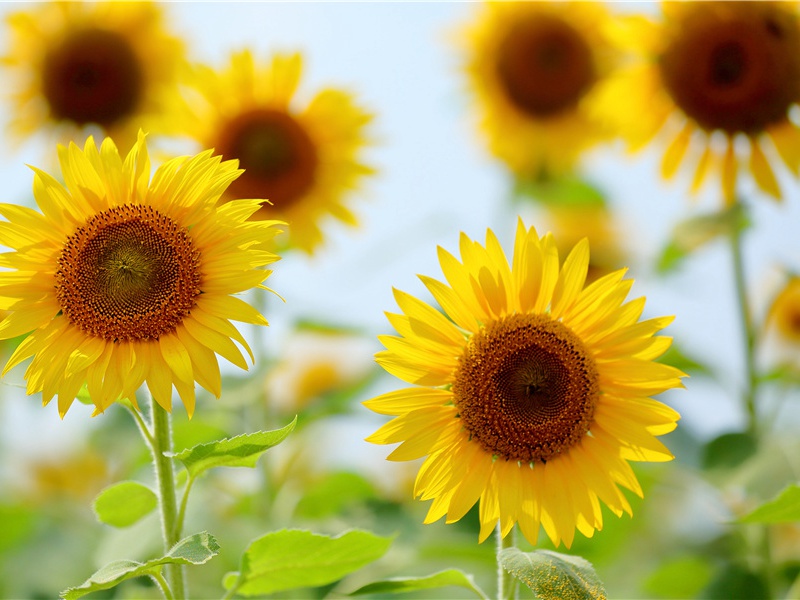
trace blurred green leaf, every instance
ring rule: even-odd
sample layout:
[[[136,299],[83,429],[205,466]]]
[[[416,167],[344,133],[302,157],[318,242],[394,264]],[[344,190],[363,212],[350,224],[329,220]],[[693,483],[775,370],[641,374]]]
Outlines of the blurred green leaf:
[[[328,475],[321,480],[309,486],[306,493],[297,504],[296,513],[301,516],[313,518],[320,518],[338,513],[347,506],[376,496],[374,487],[366,478],[358,474],[349,472],[336,472]]]
[[[196,565],[203,564],[218,554],[219,547],[214,537],[206,532],[201,532],[185,538],[179,542],[163,557],[142,563],[130,560],[120,560],[107,564],[96,572],[80,586],[69,588],[59,594],[66,600],[73,600],[93,592],[109,589],[129,579],[157,574],[165,564]]]
[[[750,225],[749,219],[742,205],[737,203],[733,206],[711,213],[707,213],[684,220],[678,223],[673,230],[671,238],[663,249],[656,266],[658,272],[664,274],[674,271],[691,253],[714,240],[745,229]]]
[[[148,487],[138,482],[132,481],[123,481],[105,488],[94,500],[93,508],[97,518],[100,522],[117,527],[126,527],[133,524],[156,508],[158,503],[158,499],[155,493]]]
[[[337,581],[346,575],[379,558],[385,553],[391,543],[391,538],[384,538],[365,531],[351,531],[333,538],[303,530],[282,530],[264,535],[251,543],[242,557],[239,572],[226,575],[223,583],[225,588],[244,596],[262,595],[296,588],[317,587]]]
[[[724,433],[704,446],[702,463],[704,468],[708,469],[723,468],[732,468],[738,466],[757,452],[757,441],[751,434],[740,432]]]
[[[26,506],[16,505],[0,505],[0,531],[2,531],[2,535],[0,535],[0,552],[15,548],[27,537],[34,531],[37,514],[35,510]]]
[[[449,569],[425,577],[393,578],[368,584],[350,593],[351,596],[370,594],[396,594],[450,586],[456,586],[468,589],[474,593],[480,598],[488,598],[476,584],[473,577],[459,570]]]
[[[499,560],[502,567],[530,588],[540,600],[590,600],[607,598],[604,586],[597,575],[591,563],[580,557],[543,550],[525,553],[515,548],[507,548],[500,552]]]
[[[670,365],[679,369],[690,375],[712,375],[711,369],[706,365],[691,357],[684,352],[681,347],[673,341],[672,345],[662,356],[658,358],[658,362]]]
[[[772,597],[766,585],[761,577],[745,568],[734,564],[726,564],[715,576],[711,583],[697,595],[704,600],[751,600]]]
[[[277,445],[283,441],[295,427],[297,421],[296,417],[291,423],[281,429],[241,435],[236,437],[198,445],[184,450],[172,456],[182,462],[191,476],[195,477],[207,469],[221,466],[234,467],[239,466],[254,467],[259,458],[266,450]]]
[[[568,176],[560,178],[532,179],[518,179],[515,183],[514,193],[517,198],[523,197],[532,199],[545,204],[557,205],[563,207],[602,207],[606,205],[605,194],[597,187],[581,178]]]
[[[800,522],[800,488],[796,485],[790,485],[783,490],[776,498],[760,506],[747,515],[738,520],[742,523],[777,523]]]
[[[696,597],[701,590],[708,585],[711,580],[714,570],[707,557],[686,556],[665,562],[648,578],[644,585],[645,591],[657,598],[689,598]]]

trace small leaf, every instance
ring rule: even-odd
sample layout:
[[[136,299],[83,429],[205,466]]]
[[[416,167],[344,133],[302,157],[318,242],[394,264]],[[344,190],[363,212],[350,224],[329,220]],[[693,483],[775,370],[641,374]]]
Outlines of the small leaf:
[[[159,500],[156,495],[149,487],[134,481],[124,481],[112,485],[102,490],[95,500],[93,507],[98,520],[103,523],[117,527],[126,527],[133,524],[156,508]]]
[[[800,522],[800,488],[796,485],[790,485],[783,490],[776,498],[760,506],[747,515],[738,520],[742,523],[779,523]]]
[[[687,219],[677,224],[673,230],[672,237],[663,250],[657,264],[658,271],[663,274],[675,270],[686,257],[694,251],[716,239],[743,230],[749,226],[749,220],[745,211],[741,205],[737,204],[715,212],[704,214]]]
[[[263,595],[290,589],[323,586],[337,581],[343,577],[382,556],[390,545],[392,539],[380,537],[366,531],[351,531],[334,538],[301,530],[282,530],[267,534],[252,542],[243,555],[238,573],[227,574],[223,583],[226,588],[244,596]]]
[[[487,597],[475,582],[473,576],[456,569],[449,569],[425,577],[411,578],[393,578],[368,584],[350,593],[351,596],[370,594],[396,594],[450,586],[456,586],[468,589],[474,593],[480,598],[486,599]]]
[[[191,564],[198,565],[206,562],[217,555],[219,547],[214,537],[206,532],[201,532],[185,538],[179,542],[163,557],[142,563],[130,560],[120,560],[107,564],[96,572],[80,586],[67,589],[59,595],[66,600],[73,600],[90,593],[112,588],[126,580],[138,577],[148,576],[158,573],[163,565],[172,564],[186,565]]]
[[[567,555],[549,551],[539,550],[525,554],[516,548],[507,548],[500,553],[499,560],[503,568],[530,588],[540,600],[605,600],[607,596],[603,585],[590,562],[580,557]]]
[[[191,477],[195,477],[204,471],[214,467],[224,466],[231,467],[241,466],[254,467],[261,454],[282,442],[294,428],[297,421],[296,417],[291,423],[281,429],[270,431],[264,431],[242,435],[227,439],[197,445],[172,455],[183,463]]]
[[[721,468],[732,468],[741,464],[757,452],[757,441],[751,434],[740,432],[732,432],[723,434],[712,440],[705,446],[702,461],[704,468],[708,469]]]

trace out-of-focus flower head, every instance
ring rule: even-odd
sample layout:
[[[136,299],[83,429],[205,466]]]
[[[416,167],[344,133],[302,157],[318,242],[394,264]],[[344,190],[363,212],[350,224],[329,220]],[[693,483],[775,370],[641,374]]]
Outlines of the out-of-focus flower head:
[[[506,163],[509,169],[521,180],[539,180],[561,175],[571,170],[583,152],[609,135],[587,109],[593,101],[598,82],[605,78],[616,62],[616,52],[603,34],[609,15],[601,3],[579,2],[490,2],[482,5],[480,15],[459,35],[466,70],[476,102],[480,129],[486,138],[491,153]]]
[[[712,176],[719,181],[725,203],[734,203],[742,173],[750,173],[759,189],[778,199],[782,194],[774,169],[782,163],[794,176],[800,175],[800,126],[796,112],[800,97],[800,21],[795,1],[662,2],[662,19],[656,22],[641,16],[622,20],[615,34],[637,57],[601,90],[599,109],[619,130],[634,151],[659,138],[666,143],[660,170],[665,180],[674,177],[682,165],[692,175],[691,190],[696,191]]]
[[[175,116],[184,134],[193,138],[204,148],[215,148],[225,159],[238,159],[244,174],[232,184],[223,199],[244,198],[263,198],[267,200],[257,214],[257,218],[276,218],[288,223],[289,232],[287,245],[311,253],[323,242],[324,219],[332,217],[352,226],[357,225],[357,218],[346,205],[347,198],[373,170],[362,162],[362,152],[367,143],[366,128],[373,117],[359,106],[352,94],[342,89],[330,88],[322,89],[307,100],[297,96],[303,63],[301,54],[274,54],[269,61],[257,64],[249,50],[232,54],[228,67],[218,71],[202,65],[195,69],[191,78],[186,103]]]
[[[9,45],[1,64],[7,69],[6,90],[11,90],[14,116],[10,123],[13,135],[19,139],[40,131],[51,132],[59,142],[82,141],[89,134],[112,137],[120,147],[130,147],[135,141],[139,129],[154,132],[168,132],[169,122],[164,120],[164,109],[173,102],[169,96],[176,93],[177,77],[185,62],[184,43],[166,30],[161,7],[151,2],[48,2],[26,7],[8,17]]]

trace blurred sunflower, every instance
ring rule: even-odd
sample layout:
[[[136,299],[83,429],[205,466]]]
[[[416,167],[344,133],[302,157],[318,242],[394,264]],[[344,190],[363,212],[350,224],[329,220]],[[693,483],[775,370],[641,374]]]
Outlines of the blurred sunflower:
[[[504,162],[517,177],[527,180],[542,180],[563,174],[573,166],[583,151],[607,136],[586,107],[592,100],[597,83],[605,77],[614,64],[614,51],[601,32],[610,16],[601,3],[527,2],[491,2],[483,5],[481,14],[460,36],[466,71],[479,109],[480,128],[487,139],[490,151]]]
[[[83,139],[90,132],[108,135],[124,148],[135,143],[138,130],[165,131],[169,124],[162,118],[170,95],[174,94],[178,72],[185,60],[183,42],[165,31],[161,9],[151,2],[52,2],[11,14],[7,19],[11,35],[9,49],[1,62],[14,72],[9,87],[13,89],[14,117],[10,123],[11,131],[20,138],[41,130],[52,130],[60,141]]]
[[[128,398],[136,405],[135,391],[145,382],[156,402],[170,411],[173,385],[191,417],[195,404],[195,381],[219,398],[222,387],[216,353],[245,370],[248,365],[235,341],[253,355],[231,320],[266,326],[265,317],[234,294],[262,286],[270,271],[261,269],[279,258],[266,249],[276,232],[273,221],[247,221],[261,207],[258,200],[241,200],[216,208],[217,201],[228,185],[241,173],[233,161],[223,162],[209,150],[193,157],[177,157],[158,168],[150,181],[150,163],[143,133],[124,161],[110,138],[104,140],[99,150],[90,136],[82,150],[74,144],[58,149],[65,186],[35,167],[33,193],[41,212],[17,205],[0,204],[0,214],[9,221],[0,223],[0,236],[15,251],[1,255],[0,308],[11,312],[0,324],[0,339],[28,334],[10,357],[3,372],[32,357],[25,374],[28,395],[41,392],[44,405],[57,395],[59,414],[63,417],[84,384],[99,414],[119,399]]]
[[[400,336],[381,336],[386,349],[375,356],[381,367],[414,386],[391,392],[364,402],[374,412],[398,416],[367,438],[378,445],[402,442],[387,458],[404,462],[427,456],[416,477],[415,496],[432,501],[425,523],[446,517],[448,524],[459,520],[479,500],[480,540],[484,540],[499,522],[502,537],[518,522],[524,537],[535,544],[541,524],[554,544],[571,545],[576,528],[588,537],[603,526],[600,499],[618,516],[632,509],[618,485],[643,495],[628,461],[668,461],[674,457],[655,437],[675,429],[678,413],[648,396],[681,386],[682,371],[653,361],[669,347],[672,338],[653,335],[672,321],[672,316],[639,321],[645,298],[624,302],[632,284],[620,269],[583,288],[590,256],[586,239],[576,246],[561,266],[552,234],[542,237],[519,222],[511,267],[495,235],[489,229],[485,247],[461,234],[461,262],[440,247],[438,256],[448,284],[421,275],[421,279],[446,314],[399,290],[394,294],[403,314],[387,315]]]
[[[768,323],[773,325],[781,339],[795,346],[800,346],[800,277],[792,275],[773,301],[768,314]]]
[[[775,198],[782,197],[773,166],[782,162],[794,175],[800,174],[800,130],[793,114],[800,99],[800,25],[796,2],[738,1],[734,2],[662,2],[663,21],[658,24],[642,17],[622,21],[617,34],[639,57],[638,61],[621,71],[602,89],[601,111],[614,121],[633,151],[644,146],[660,133],[669,140],[662,159],[661,172],[665,180],[673,177],[684,163],[693,171],[692,191],[697,191],[711,173],[720,178],[725,203],[734,203],[741,171],[749,171],[759,188]]]
[[[268,64],[256,65],[249,50],[233,54],[228,68],[218,72],[204,65],[196,68],[190,82],[191,91],[195,93],[176,117],[182,121],[183,132],[197,140],[202,147],[212,147],[226,159],[238,159],[245,172],[229,189],[224,198],[263,198],[268,200],[257,214],[257,218],[279,218],[289,224],[289,245],[311,254],[322,241],[321,220],[329,215],[352,226],[357,224],[356,216],[345,206],[344,199],[372,169],[361,162],[360,154],[366,144],[365,127],[373,117],[358,106],[351,94],[337,89],[324,89],[302,105],[294,98],[302,72],[301,54],[275,54]]]
[[[610,209],[602,203],[549,203],[547,207],[546,217],[551,224],[559,253],[564,257],[582,238],[587,238],[592,249],[588,266],[587,283],[591,283],[597,279],[622,267],[626,259],[626,252],[621,243],[622,235]]]

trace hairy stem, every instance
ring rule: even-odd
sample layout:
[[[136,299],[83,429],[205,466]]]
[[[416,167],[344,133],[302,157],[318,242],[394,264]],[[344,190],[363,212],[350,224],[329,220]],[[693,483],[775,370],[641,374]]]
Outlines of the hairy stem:
[[[500,523],[496,529],[497,551],[497,573],[498,581],[497,588],[498,592],[497,597],[500,600],[510,600],[515,597],[516,582],[512,575],[503,568],[500,561],[500,554],[503,550],[514,546],[514,531],[513,527],[506,537],[502,537]]]

